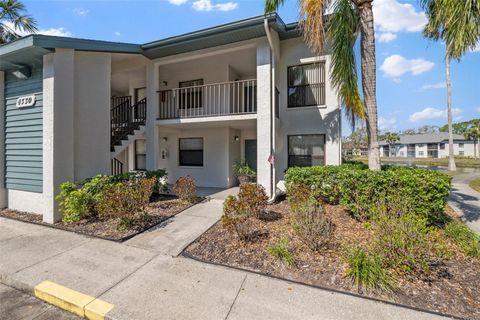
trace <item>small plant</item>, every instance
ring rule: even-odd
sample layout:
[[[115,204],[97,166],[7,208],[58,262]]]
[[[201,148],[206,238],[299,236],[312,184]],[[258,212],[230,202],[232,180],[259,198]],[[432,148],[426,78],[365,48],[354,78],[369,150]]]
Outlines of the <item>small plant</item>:
[[[299,210],[313,197],[312,190],[310,187],[304,184],[296,184],[288,187],[287,193],[287,197],[290,208],[294,213]]]
[[[136,224],[139,220],[139,215],[145,213],[145,208],[148,204],[156,182],[156,178],[142,178],[136,183],[131,181],[123,182],[119,182],[110,186],[105,189],[101,198],[96,205],[96,210],[101,218],[114,218],[119,220],[119,229],[129,228]]]
[[[433,229],[429,227],[426,218],[421,218],[415,214],[406,214],[398,216],[383,214],[379,214],[374,221],[374,232],[375,240],[374,249],[376,253],[382,256],[386,265],[400,270],[404,272],[426,272],[431,268],[434,262],[438,262],[443,258],[442,254],[443,250],[438,238],[430,236]]]
[[[181,201],[188,202],[192,203],[196,201],[197,197],[196,196],[196,183],[194,178],[188,175],[187,176],[178,178],[173,188],[174,193],[176,194]]]
[[[272,245],[268,248],[268,253],[274,257],[281,260],[284,263],[288,266],[293,266],[295,263],[295,259],[289,247],[289,241],[287,237],[282,237]]]
[[[445,234],[455,242],[468,256],[480,258],[480,235],[471,230],[464,224],[456,220],[453,220],[445,226]]]
[[[76,185],[70,182],[65,182],[60,185],[60,193],[57,197],[57,200],[59,200],[59,206],[60,210],[63,214],[62,220],[67,223],[72,222],[78,221],[88,215],[90,211],[90,207],[93,200],[90,194],[82,190],[78,190]]]
[[[333,232],[334,228],[332,223],[325,215],[324,209],[322,205],[314,200],[309,200],[303,208],[299,208],[295,213],[292,223],[293,229],[296,233],[309,248],[314,251],[320,251],[329,240]]]
[[[240,185],[238,196],[239,206],[241,206],[242,211],[244,211],[248,214],[256,217],[260,217],[263,210],[267,207],[267,203],[268,197],[263,186],[255,183],[247,183]]]
[[[254,176],[256,173],[249,165],[246,161],[240,161],[233,165],[233,169],[234,173],[238,176],[243,175],[250,176]]]
[[[221,220],[224,227],[231,232],[234,232],[240,240],[245,241],[249,241],[254,240],[256,235],[255,231],[252,226],[250,213],[244,210],[240,204],[239,200],[233,196],[228,196],[225,200],[223,206],[223,214]]]
[[[348,266],[346,272],[346,274],[356,285],[359,292],[363,286],[368,292],[368,290],[375,290],[388,292],[392,292],[396,281],[384,267],[380,256],[366,252],[362,247],[358,246],[346,248],[345,256]]]

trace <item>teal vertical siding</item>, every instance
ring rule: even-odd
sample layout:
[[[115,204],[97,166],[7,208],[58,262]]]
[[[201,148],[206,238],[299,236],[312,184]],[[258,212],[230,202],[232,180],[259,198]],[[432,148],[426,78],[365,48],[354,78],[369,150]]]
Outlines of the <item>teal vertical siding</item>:
[[[25,80],[18,79],[9,72],[5,72],[5,180],[6,188],[25,191],[38,192],[42,192],[43,176],[42,158],[43,118],[43,70],[41,65],[32,68],[32,74],[30,78]],[[36,103],[33,107],[19,108],[16,107],[16,101],[19,96],[30,95],[36,95]]]

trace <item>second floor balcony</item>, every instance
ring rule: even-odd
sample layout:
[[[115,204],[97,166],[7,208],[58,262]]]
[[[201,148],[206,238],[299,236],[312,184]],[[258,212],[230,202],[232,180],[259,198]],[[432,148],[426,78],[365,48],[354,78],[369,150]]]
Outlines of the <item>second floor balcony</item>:
[[[203,84],[201,80],[190,81],[181,87],[172,89],[159,91],[159,104],[158,119],[171,119],[220,116],[230,115],[253,114],[257,112],[257,92],[256,79],[209,84]]]

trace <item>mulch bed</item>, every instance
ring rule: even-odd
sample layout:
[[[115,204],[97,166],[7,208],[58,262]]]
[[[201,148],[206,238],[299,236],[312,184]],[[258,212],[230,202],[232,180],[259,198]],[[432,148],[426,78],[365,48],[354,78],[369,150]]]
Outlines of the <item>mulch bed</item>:
[[[185,250],[186,254],[201,260],[249,270],[315,286],[350,292],[404,305],[469,319],[480,319],[480,262],[465,256],[451,243],[455,255],[448,260],[433,274],[413,277],[397,274],[397,288],[393,294],[365,292],[359,290],[349,279],[344,276],[346,267],[343,256],[344,246],[359,244],[367,244],[372,235],[372,231],[366,228],[364,224],[352,218],[342,207],[325,205],[326,213],[335,225],[333,237],[325,250],[320,253],[314,253],[293,233],[290,223],[290,214],[287,202],[283,201],[268,208],[282,215],[276,221],[262,221],[255,218],[253,222],[264,236],[255,241],[243,242],[218,223],[200,237]],[[294,266],[288,267],[267,252],[268,247],[286,235],[288,239],[296,261]]]
[[[193,205],[192,204],[179,201],[176,197],[168,195],[158,195],[156,194],[152,196],[151,201],[146,210],[146,214],[143,220],[132,229],[122,230],[118,230],[118,221],[115,219],[102,219],[95,218],[85,219],[75,222],[67,223],[59,222],[53,224],[42,223],[42,215],[26,212],[22,212],[9,209],[4,209],[0,210],[0,216],[47,226],[91,236],[114,241],[124,241],[157,225]]]

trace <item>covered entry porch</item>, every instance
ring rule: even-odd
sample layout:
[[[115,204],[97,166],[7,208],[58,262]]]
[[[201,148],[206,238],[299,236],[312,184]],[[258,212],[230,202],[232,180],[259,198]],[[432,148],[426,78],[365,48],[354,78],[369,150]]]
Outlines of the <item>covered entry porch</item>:
[[[257,149],[256,114],[236,116],[232,119],[205,119],[201,121],[197,119],[183,119],[159,121],[158,130],[158,168],[165,168],[168,173],[169,183],[174,183],[179,177],[189,175],[195,178],[198,187],[215,188],[229,188],[238,184],[233,168],[234,164],[246,159],[253,168],[257,168]]]

